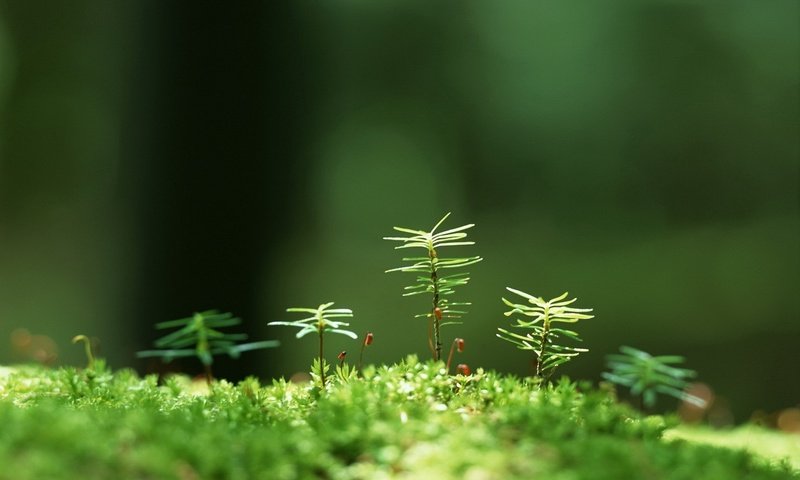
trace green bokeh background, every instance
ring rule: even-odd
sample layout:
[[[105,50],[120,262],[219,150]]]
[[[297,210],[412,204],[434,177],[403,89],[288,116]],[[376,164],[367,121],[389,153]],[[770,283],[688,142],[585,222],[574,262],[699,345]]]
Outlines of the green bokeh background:
[[[133,358],[153,337],[151,324],[212,306],[240,313],[255,338],[282,338],[285,347],[219,365],[228,375],[287,375],[308,368],[316,343],[292,340],[292,332],[264,326],[285,317],[284,308],[332,301],[355,309],[354,330],[376,333],[368,361],[390,362],[412,352],[427,356],[425,322],[411,317],[425,308],[421,299],[399,297],[408,277],[383,274],[401,258],[382,237],[395,225],[428,228],[449,210],[452,226],[473,222],[474,253],[485,257],[458,298],[474,302],[463,326],[447,327],[445,337],[464,336],[468,349],[458,361],[519,374],[527,373],[529,358],[493,336],[506,321],[500,299],[507,285],[550,298],[568,290],[597,315],[579,327],[590,351],[561,370],[574,377],[598,379],[605,355],[624,343],[657,353],[683,354],[741,421],[758,409],[773,411],[800,403],[800,324],[796,307],[800,277],[800,8],[796,1],[703,3],[683,1],[543,2],[240,2],[235,5],[198,2],[0,1],[0,6],[0,363],[25,360],[11,345],[10,333],[19,327],[52,338],[59,346],[58,363],[80,364],[82,351],[68,342],[77,332],[96,336],[112,366],[148,368]],[[358,345],[342,340],[331,344],[330,357],[343,348],[356,355]]]

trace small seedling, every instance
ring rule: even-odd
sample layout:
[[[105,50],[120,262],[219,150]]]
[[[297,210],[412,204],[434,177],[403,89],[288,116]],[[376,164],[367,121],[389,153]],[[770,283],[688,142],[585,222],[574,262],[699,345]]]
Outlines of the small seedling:
[[[214,309],[197,313],[190,317],[155,324],[157,329],[180,328],[156,340],[154,344],[158,349],[137,352],[137,357],[160,357],[166,362],[181,357],[197,356],[204,366],[206,381],[210,385],[213,378],[211,368],[214,355],[225,353],[234,358],[238,358],[242,352],[252,350],[275,347],[279,345],[279,341],[273,340],[238,344],[237,342],[247,339],[247,335],[243,333],[223,333],[218,329],[241,324],[241,319],[229,313],[220,313]]]
[[[76,344],[79,342],[83,342],[84,344],[85,353],[87,358],[87,369],[92,369],[95,362],[95,358],[93,354],[92,344],[90,339],[86,335],[77,335],[72,339],[72,343]]]
[[[327,366],[324,359],[324,334],[327,332],[345,335],[357,340],[357,334],[351,331],[339,328],[343,326],[349,326],[349,323],[331,319],[336,318],[353,318],[352,310],[346,308],[330,309],[334,302],[321,304],[318,308],[306,308],[296,307],[288,308],[286,312],[295,313],[302,313],[311,314],[311,316],[295,321],[279,321],[267,323],[271,326],[289,326],[296,327],[300,329],[296,336],[297,338],[301,338],[307,334],[317,332],[319,339],[319,343],[318,370],[322,387],[325,388],[325,374]]]
[[[562,336],[577,341],[582,341],[576,331],[554,326],[560,323],[572,324],[584,319],[590,319],[594,316],[587,313],[593,310],[569,307],[578,299],[566,300],[568,293],[548,301],[507,286],[507,290],[527,299],[531,305],[513,303],[502,297],[503,302],[513,309],[503,314],[508,317],[519,313],[533,320],[519,319],[511,327],[531,331],[523,335],[499,327],[497,337],[516,345],[520,349],[533,351],[535,355],[535,376],[544,381],[548,381],[556,367],[567,362],[588,349],[571,347],[557,343]]]
[[[441,358],[442,348],[440,328],[445,325],[461,322],[453,321],[442,322],[443,319],[457,319],[467,312],[452,308],[470,304],[466,302],[451,302],[443,297],[453,294],[455,287],[467,284],[470,278],[466,272],[447,275],[442,274],[443,270],[460,268],[482,261],[480,256],[444,258],[440,256],[440,250],[445,247],[474,245],[474,242],[464,240],[467,236],[466,230],[472,228],[474,224],[465,225],[437,233],[436,229],[450,216],[448,212],[429,232],[401,227],[393,227],[396,231],[410,235],[405,237],[384,237],[384,240],[403,242],[394,249],[417,248],[424,249],[428,255],[420,257],[406,257],[401,260],[410,264],[387,270],[386,272],[405,272],[417,274],[416,283],[405,287],[406,292],[403,296],[431,294],[431,309],[426,313],[415,315],[415,318],[425,318],[429,319],[428,343],[435,361]]]
[[[705,407],[706,401],[684,391],[688,385],[687,379],[696,377],[696,372],[692,370],[673,366],[684,362],[684,357],[675,355],[653,356],[646,352],[627,346],[620,346],[620,354],[613,354],[607,355],[607,366],[612,371],[602,373],[603,378],[621,386],[628,387],[632,395],[639,397],[641,403],[648,409],[652,408],[656,402],[657,394],[661,393],[695,405],[701,408]]]
[[[450,373],[450,369],[451,363],[454,353],[456,350],[460,353],[464,352],[465,343],[462,338],[455,338],[451,346],[448,357],[446,365],[446,369],[448,374]]]

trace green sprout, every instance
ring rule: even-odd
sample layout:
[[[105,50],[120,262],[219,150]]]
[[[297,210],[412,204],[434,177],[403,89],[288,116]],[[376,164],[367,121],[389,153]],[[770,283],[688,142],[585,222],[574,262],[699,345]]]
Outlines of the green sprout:
[[[653,356],[646,352],[627,346],[620,346],[620,354],[613,354],[607,355],[607,365],[612,371],[602,373],[603,378],[621,386],[628,387],[632,395],[638,396],[646,408],[651,408],[656,404],[657,393],[665,394],[686,402],[691,403],[701,408],[705,407],[706,401],[685,391],[688,384],[687,380],[696,377],[696,372],[692,370],[673,366],[684,362],[684,357],[676,355],[669,355]]]
[[[92,343],[89,337],[85,335],[81,334],[74,337],[73,336],[72,343],[76,345],[79,341],[84,343],[85,354],[87,358],[87,369],[92,369],[95,363],[95,358],[93,354]]]
[[[465,272],[446,275],[441,274],[445,270],[461,268],[482,261],[479,256],[445,258],[440,256],[440,250],[445,247],[474,245],[474,242],[464,240],[467,236],[465,230],[472,228],[474,224],[465,225],[437,233],[436,229],[450,216],[449,212],[429,231],[425,231],[393,226],[396,231],[409,235],[404,237],[384,237],[384,240],[403,242],[394,249],[417,248],[425,249],[427,256],[409,257],[401,259],[409,265],[386,270],[386,272],[405,272],[417,274],[416,283],[405,287],[406,292],[403,296],[431,294],[431,309],[426,313],[415,315],[415,318],[428,318],[428,343],[435,361],[442,357],[442,347],[440,330],[442,326],[461,322],[453,321],[442,322],[442,319],[457,319],[467,312],[452,308],[471,304],[467,302],[451,302],[443,296],[453,295],[455,287],[468,284],[470,274]]]
[[[229,313],[220,313],[214,309],[197,313],[190,317],[158,323],[154,326],[159,330],[173,328],[179,329],[156,340],[154,344],[157,349],[137,352],[137,357],[141,358],[150,357],[161,357],[165,362],[169,362],[175,358],[197,356],[204,366],[206,381],[210,385],[213,378],[211,368],[213,361],[213,356],[224,353],[233,358],[238,358],[242,352],[259,349],[275,347],[280,343],[276,340],[263,341],[240,344],[236,342],[247,339],[247,335],[243,333],[222,333],[219,329],[241,324],[241,319]]]
[[[523,350],[532,350],[535,355],[535,376],[547,382],[556,367],[589,350],[557,344],[562,337],[577,341],[582,341],[577,332],[554,325],[559,324],[574,324],[581,320],[595,318],[587,313],[593,310],[570,307],[577,299],[567,300],[568,292],[548,301],[507,286],[507,290],[525,298],[530,304],[516,304],[502,297],[503,302],[513,309],[504,313],[505,317],[520,314],[532,319],[516,319],[516,323],[511,327],[530,331],[522,335],[499,327],[498,337],[511,343]]]
[[[292,326],[300,329],[296,335],[298,339],[310,333],[317,333],[319,338],[319,345],[318,366],[314,365],[318,370],[322,387],[325,388],[325,374],[327,366],[324,360],[324,336],[325,332],[341,334],[357,340],[357,334],[339,327],[349,326],[349,323],[331,319],[338,318],[353,318],[352,310],[345,308],[330,309],[334,302],[322,304],[316,308],[306,308],[296,307],[288,308],[286,312],[311,314],[312,315],[297,321],[279,321],[267,323],[271,326]]]

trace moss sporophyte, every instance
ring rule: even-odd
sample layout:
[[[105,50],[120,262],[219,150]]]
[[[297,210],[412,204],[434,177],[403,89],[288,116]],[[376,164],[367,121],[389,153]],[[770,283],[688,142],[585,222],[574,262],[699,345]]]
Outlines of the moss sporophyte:
[[[363,361],[363,356],[365,348],[373,343],[374,339],[374,336],[372,332],[366,332],[368,333],[364,336],[364,340],[362,341],[360,351],[358,363],[356,368],[359,373],[362,369]]]
[[[464,339],[460,338],[455,338],[451,345],[446,364],[446,369],[448,373],[450,372],[451,364],[454,353],[454,351],[461,353],[463,352],[465,347],[465,343]]]

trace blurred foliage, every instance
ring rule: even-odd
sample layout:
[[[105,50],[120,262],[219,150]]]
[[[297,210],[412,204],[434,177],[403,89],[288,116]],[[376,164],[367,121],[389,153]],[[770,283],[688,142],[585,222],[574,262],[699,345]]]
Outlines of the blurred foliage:
[[[641,405],[645,408],[650,408],[655,405],[658,394],[668,395],[702,409],[707,405],[705,400],[686,391],[690,380],[698,376],[696,371],[675,366],[685,361],[684,357],[672,355],[661,355],[655,356],[629,346],[620,346],[620,354],[611,354],[606,356],[609,372],[603,372],[602,377],[611,382],[629,388],[631,394],[639,397]]]
[[[786,366],[800,364],[800,323],[793,302],[800,280],[800,39],[798,2],[699,4],[677,0],[558,3],[413,2],[243,3],[233,6],[79,1],[71,3],[0,0],[0,342],[20,327],[64,346],[77,331],[101,338],[101,354],[115,365],[131,365],[134,352],[150,342],[148,322],[212,305],[241,312],[249,329],[279,317],[283,305],[334,297],[351,307],[382,342],[369,355],[375,361],[391,361],[427,346],[406,333],[423,328],[412,306],[395,295],[402,281],[381,275],[394,258],[379,239],[392,225],[433,224],[442,210],[476,226],[471,233],[486,260],[472,270],[470,321],[453,332],[471,343],[463,362],[520,373],[526,352],[510,353],[493,334],[504,318],[497,306],[504,285],[525,285],[548,298],[568,289],[595,307],[597,319],[580,332],[591,351],[563,368],[574,377],[599,378],[604,356],[622,343],[688,356],[705,382],[743,419],[757,408],[775,410],[797,403],[800,384]],[[304,370],[313,345],[278,351],[273,373]],[[80,364],[80,352],[64,348],[63,362]],[[23,359],[1,347],[0,362]]]

